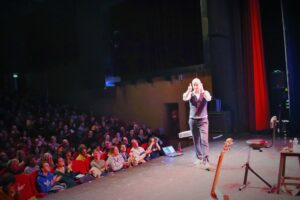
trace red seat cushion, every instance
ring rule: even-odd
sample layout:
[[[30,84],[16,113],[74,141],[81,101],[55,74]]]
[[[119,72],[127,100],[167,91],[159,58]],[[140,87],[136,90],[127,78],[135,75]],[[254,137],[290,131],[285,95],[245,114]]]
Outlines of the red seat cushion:
[[[128,155],[129,154],[131,150],[131,147],[128,147],[127,150]]]
[[[46,196],[46,193],[39,192],[38,187],[37,189],[36,178],[38,174],[38,171],[34,171],[36,172],[31,172],[33,173],[29,174],[32,190],[34,191],[36,197],[41,198]]]
[[[143,150],[146,150],[148,145],[147,143],[145,143],[141,144],[141,147],[145,149]]]
[[[107,152],[103,152],[100,157],[101,160],[105,160],[105,162],[108,158],[108,153]]]
[[[85,161],[79,160],[73,160],[72,163],[72,170],[75,172],[83,174],[87,174],[89,170],[89,167],[87,167],[87,163]]]
[[[35,189],[32,188],[31,180],[30,179],[30,175],[26,174],[19,174],[15,176],[16,178],[16,184],[15,182],[16,188],[19,185],[24,185],[24,187],[20,192],[19,200],[24,200],[31,199],[29,198],[35,197]]]

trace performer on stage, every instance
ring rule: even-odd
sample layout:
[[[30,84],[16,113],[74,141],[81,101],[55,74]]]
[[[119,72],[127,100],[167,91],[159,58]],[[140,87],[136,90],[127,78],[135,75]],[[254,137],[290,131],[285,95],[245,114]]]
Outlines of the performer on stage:
[[[202,167],[207,170],[209,170],[209,154],[208,131],[208,126],[209,126],[207,110],[207,102],[211,100],[211,96],[209,92],[203,89],[203,86],[199,78],[195,78],[192,80],[192,84],[189,85],[187,91],[183,95],[183,101],[189,101],[190,112],[189,113],[189,122],[190,130],[192,133],[194,143],[195,151],[197,159],[195,163],[197,166]]]

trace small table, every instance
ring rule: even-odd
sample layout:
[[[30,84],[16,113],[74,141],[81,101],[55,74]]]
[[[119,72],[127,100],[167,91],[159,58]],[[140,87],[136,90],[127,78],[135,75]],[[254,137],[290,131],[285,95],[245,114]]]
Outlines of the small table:
[[[280,154],[280,160],[278,176],[277,190],[277,194],[279,194],[281,186],[284,185],[300,185],[300,182],[297,183],[285,182],[285,180],[300,180],[300,177],[289,177],[285,176],[285,172],[286,160],[287,157],[298,157],[299,165],[300,167],[300,152],[293,152],[285,151],[281,151]]]

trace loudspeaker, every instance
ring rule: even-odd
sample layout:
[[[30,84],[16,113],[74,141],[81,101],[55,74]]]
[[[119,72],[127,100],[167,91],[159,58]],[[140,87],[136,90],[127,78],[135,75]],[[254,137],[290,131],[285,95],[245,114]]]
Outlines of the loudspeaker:
[[[231,122],[231,118],[230,113],[229,111],[223,111],[219,112],[210,112],[208,113],[209,125],[209,132],[212,133],[225,133],[223,134],[230,132],[232,128]]]

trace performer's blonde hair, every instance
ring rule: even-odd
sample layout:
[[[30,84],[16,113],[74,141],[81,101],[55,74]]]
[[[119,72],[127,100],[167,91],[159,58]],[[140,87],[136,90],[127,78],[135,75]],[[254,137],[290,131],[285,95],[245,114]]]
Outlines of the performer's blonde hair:
[[[192,85],[194,85],[194,83],[198,83],[198,85],[202,84],[199,78],[194,78],[192,81]]]

